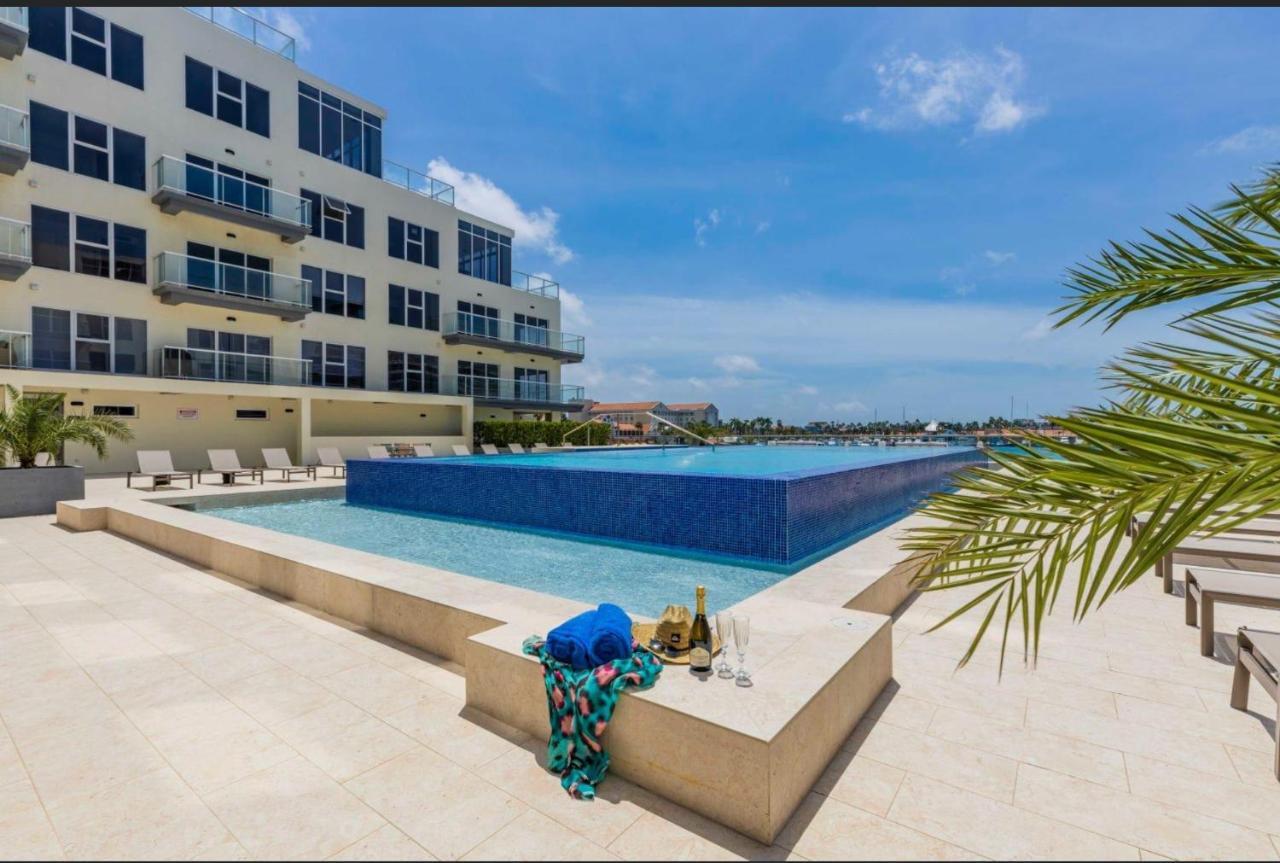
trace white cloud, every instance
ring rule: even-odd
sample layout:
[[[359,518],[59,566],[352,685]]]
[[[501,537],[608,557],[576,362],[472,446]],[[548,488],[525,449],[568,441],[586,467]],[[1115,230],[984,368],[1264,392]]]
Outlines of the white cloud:
[[[1038,341],[1042,340],[1051,334],[1054,330],[1053,321],[1047,317],[1043,317],[1032,326],[1020,334],[1019,339],[1022,341]]]
[[[798,388],[798,392],[804,395],[812,396],[817,395],[819,391],[816,387],[808,385],[803,385]]]
[[[694,221],[695,233],[695,241],[698,246],[703,247],[706,245],[706,236],[707,232],[715,228],[720,224],[721,216],[719,209],[712,209],[708,214],[705,220],[699,217],[695,217]]]
[[[765,220],[757,223],[755,229],[756,235],[761,234],[767,231],[771,228],[771,222]]]
[[[995,133],[1011,131],[1042,113],[1042,109],[1019,96],[1025,76],[1024,64],[1020,54],[998,46],[991,55],[958,54],[939,60],[927,59],[913,52],[894,57],[873,67],[880,87],[879,105],[845,113],[841,119],[846,123],[857,123],[883,130],[967,124],[977,133]]]
[[[1014,260],[1017,254],[1013,252],[1004,252],[988,250],[984,252],[984,257],[995,266],[999,266]]]
[[[1253,125],[1245,128],[1233,134],[1214,141],[1205,148],[1206,152],[1221,154],[1232,153],[1243,153],[1259,151],[1273,151],[1280,148],[1280,126],[1269,126]]]
[[[756,372],[761,370],[760,366],[756,360],[749,356],[737,354],[729,354],[716,357],[712,362],[716,367],[729,374]]]
[[[956,296],[963,297],[969,296],[976,291],[976,285],[971,282],[964,282],[953,286],[952,291]]]
[[[586,327],[591,326],[592,320],[586,311],[584,302],[580,297],[561,286],[559,293],[562,321],[562,325],[568,327]]]
[[[868,410],[865,404],[855,399],[852,399],[836,403],[832,407],[835,412],[842,414],[847,414],[864,413]]]
[[[539,249],[558,264],[566,264],[575,257],[574,252],[562,243],[558,234],[559,214],[547,206],[534,210],[525,210],[506,192],[489,179],[479,174],[458,169],[441,156],[429,162],[428,173],[454,187],[457,207],[513,229],[515,245]]]

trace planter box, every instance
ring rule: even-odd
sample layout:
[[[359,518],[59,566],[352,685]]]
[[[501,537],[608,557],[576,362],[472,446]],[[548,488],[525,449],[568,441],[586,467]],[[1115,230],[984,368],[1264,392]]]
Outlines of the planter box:
[[[54,466],[25,469],[19,468],[0,468],[0,517],[8,517],[53,514],[59,501],[84,499],[84,469],[80,466]]]

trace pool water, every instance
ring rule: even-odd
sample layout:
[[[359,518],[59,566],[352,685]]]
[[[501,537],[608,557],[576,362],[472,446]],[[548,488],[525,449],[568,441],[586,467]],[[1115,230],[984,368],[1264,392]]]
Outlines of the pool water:
[[[341,500],[313,500],[282,503],[199,509],[201,513],[226,519],[589,603],[612,602],[635,614],[658,617],[669,602],[693,606],[695,585],[706,585],[710,607],[717,608],[736,603],[786,578],[787,572],[706,559],[671,555],[620,545],[578,540],[566,536],[351,505]]]
[[[709,447],[686,447],[534,453],[524,455],[478,456],[448,459],[450,463],[469,463],[571,468],[594,470],[760,477],[848,468],[866,467],[932,457],[966,448],[957,447],[719,446],[713,449]]]

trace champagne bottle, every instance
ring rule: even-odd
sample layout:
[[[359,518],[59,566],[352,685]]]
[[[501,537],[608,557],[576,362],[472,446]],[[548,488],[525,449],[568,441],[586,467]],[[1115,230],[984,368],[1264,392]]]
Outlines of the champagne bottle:
[[[696,613],[690,632],[690,668],[692,673],[705,673],[711,670],[713,644],[710,626],[706,614],[706,586],[699,585],[696,590]]]

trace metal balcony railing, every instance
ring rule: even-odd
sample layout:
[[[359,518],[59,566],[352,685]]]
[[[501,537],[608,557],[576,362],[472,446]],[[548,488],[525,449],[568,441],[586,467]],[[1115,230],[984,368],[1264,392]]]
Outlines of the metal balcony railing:
[[[29,118],[27,112],[12,106],[0,104],[0,146],[30,151]]]
[[[252,383],[288,386],[306,386],[310,384],[310,360],[288,357],[256,355],[177,346],[165,346],[154,351],[155,361],[153,366],[156,376],[173,379]]]
[[[29,223],[6,218],[0,218],[0,259],[8,259],[31,264],[31,229]]]
[[[441,375],[440,380],[442,394],[469,396],[477,400],[484,401],[529,404],[562,405],[582,401],[584,397],[584,387],[527,380],[500,379],[461,375]]]
[[[263,48],[292,62],[296,62],[296,43],[294,38],[237,7],[184,7],[190,12]]]
[[[26,332],[0,331],[0,368],[30,368],[32,355],[32,335]]]
[[[455,336],[489,340],[537,352],[581,358],[585,350],[585,340],[582,336],[464,312],[446,312],[443,317],[441,334],[446,337]]]
[[[309,280],[296,276],[264,271],[166,251],[156,255],[156,288],[171,287],[203,291],[233,297],[238,299],[285,305],[310,311],[311,285]]]
[[[455,204],[455,190],[453,186],[426,174],[388,160],[383,160],[381,178],[388,183],[405,188],[416,193],[452,206]]]
[[[554,298],[559,298],[559,283],[537,275],[533,275],[519,271],[513,271],[511,288],[545,297]]]
[[[311,208],[307,200],[279,189],[236,177],[168,155],[162,155],[154,165],[156,198],[168,193],[220,206],[236,214],[242,213],[269,222],[282,223],[296,229],[303,235],[310,232]]]

